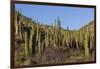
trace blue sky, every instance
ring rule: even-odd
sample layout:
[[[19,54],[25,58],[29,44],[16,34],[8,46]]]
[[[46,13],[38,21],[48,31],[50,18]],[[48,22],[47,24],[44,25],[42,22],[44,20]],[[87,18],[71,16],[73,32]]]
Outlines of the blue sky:
[[[37,5],[23,4],[15,4],[15,6],[16,10],[20,10],[21,9],[22,14],[25,16],[32,18],[34,20],[38,20],[41,24],[44,23],[42,24],[52,25],[53,22],[54,24],[55,19],[59,18],[58,17],[58,15],[61,21],[61,27],[65,29],[67,28],[67,25],[71,31],[72,30],[76,29],[76,30],[83,26],[87,24],[91,21],[94,20],[94,8],[84,8],[80,7],[82,8],[76,7],[71,7],[57,6],[53,6],[41,5]]]

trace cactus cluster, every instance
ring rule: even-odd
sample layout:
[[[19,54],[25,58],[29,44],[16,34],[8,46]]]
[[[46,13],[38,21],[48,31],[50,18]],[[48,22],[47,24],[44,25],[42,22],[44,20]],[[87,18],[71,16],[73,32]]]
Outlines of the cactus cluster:
[[[67,25],[67,29],[63,29],[61,26],[61,22],[59,17],[56,19],[52,26],[44,25],[41,24],[37,21],[33,21],[30,19],[28,19],[22,16],[23,15],[19,12],[15,12],[15,35],[19,37],[18,41],[19,40],[20,40],[24,42],[24,50],[25,56],[33,56],[35,54],[41,55],[46,48],[47,47],[56,47],[63,46],[69,49],[69,48],[72,49],[72,48],[81,49],[83,48],[84,50],[84,54],[87,58],[88,56],[89,58],[91,49],[93,49],[94,45],[94,30],[93,32],[89,32],[90,28],[84,29],[86,28],[83,28],[79,30],[69,30],[68,26]]]

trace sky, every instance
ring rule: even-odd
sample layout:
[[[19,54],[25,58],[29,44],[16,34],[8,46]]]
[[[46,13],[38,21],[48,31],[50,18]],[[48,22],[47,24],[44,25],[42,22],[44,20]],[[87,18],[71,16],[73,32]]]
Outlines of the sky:
[[[81,7],[80,9],[80,7],[76,7],[62,6],[56,6],[44,5],[40,5],[26,4],[15,4],[15,6],[16,10],[20,10],[20,8],[23,15],[28,17],[31,18],[33,19],[31,20],[37,20],[42,24],[53,25],[51,24],[55,22],[55,19],[59,18],[57,17],[59,16],[61,23],[61,27],[65,29],[67,29],[67,25],[69,29],[72,30],[77,30],[81,28],[83,26],[87,24],[91,21],[94,20],[94,8],[85,8]]]

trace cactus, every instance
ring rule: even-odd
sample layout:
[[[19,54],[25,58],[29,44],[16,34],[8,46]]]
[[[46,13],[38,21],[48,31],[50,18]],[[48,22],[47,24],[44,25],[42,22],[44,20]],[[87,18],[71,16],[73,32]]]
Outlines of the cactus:
[[[21,21],[19,24],[19,35],[21,40],[22,40],[22,36],[21,27]]]
[[[15,10],[15,18],[14,16],[15,20],[14,18],[15,24],[15,34],[18,35],[18,24],[17,20],[18,14]]]
[[[57,45],[57,37],[56,28],[55,30],[54,33],[55,31],[54,36],[54,47],[58,46]]]
[[[18,28],[19,32],[19,36],[22,41],[22,35],[21,28],[21,24],[23,20],[22,16],[21,15],[21,11],[20,9],[19,16],[19,24],[18,22],[19,26]]]
[[[29,49],[28,44],[28,35],[26,31],[25,34],[25,56],[29,56],[29,50],[28,47]]]
[[[38,54],[41,54],[41,37],[39,33],[39,37],[38,46]]]
[[[79,48],[78,41],[79,43],[78,38],[78,33],[79,32],[75,31],[77,33],[74,34],[76,46],[77,50]],[[77,35],[77,36],[76,37],[76,35]]]
[[[87,57],[91,56],[89,55],[89,51],[88,40],[88,34],[85,34],[84,46],[85,52],[85,57],[89,58]]]
[[[70,31],[68,27],[68,25],[66,29],[62,29],[61,26],[61,22],[59,18],[55,20],[55,23],[51,25],[55,25],[53,26],[48,26],[40,25],[38,21],[31,22],[31,20],[23,19],[24,18],[20,15],[18,14],[22,14],[20,12],[18,13],[15,12],[15,18],[14,16],[15,22],[15,34],[19,34],[18,35],[20,38],[21,41],[22,35],[25,37],[25,45],[24,49],[26,57],[27,56],[32,56],[33,53],[36,54],[38,53],[40,55],[42,54],[44,50],[44,46],[51,47],[64,46],[64,48],[71,48],[71,49],[73,48],[73,44],[76,45],[76,48],[81,49],[81,48],[83,49],[84,47],[84,53],[85,57],[89,57],[91,52],[90,53],[90,49],[93,50],[92,47],[93,49],[94,43],[94,31],[91,35],[91,32],[87,33],[87,29],[86,31],[84,27],[82,30],[75,31],[74,29],[74,31],[72,30]],[[25,26],[27,30],[24,29],[24,25]],[[27,27],[32,27],[32,29],[31,29]],[[22,30],[21,27],[23,27],[23,31]],[[25,31],[24,35],[22,32],[23,32]],[[71,45],[72,47],[72,48],[70,47]],[[35,51],[35,52],[32,51],[36,50]],[[18,20],[16,19],[19,18]],[[43,36],[42,34],[43,32]],[[89,45],[90,43],[90,47]]]
[[[37,33],[36,37],[37,49],[38,54],[42,53],[41,52],[41,47],[40,49],[41,45],[41,35],[39,27],[39,24],[37,22]]]
[[[30,35],[29,46],[30,56],[32,56],[32,47],[33,43],[32,40],[33,42],[33,37],[35,33],[34,26],[32,26],[32,29],[30,31]]]
[[[36,50],[38,53],[38,46],[39,34],[39,24],[37,22],[36,29]]]
[[[48,34],[49,36],[48,31],[49,30],[46,30],[45,41],[45,46],[48,47],[49,45],[49,41],[47,40],[49,40],[48,36],[49,38]]]

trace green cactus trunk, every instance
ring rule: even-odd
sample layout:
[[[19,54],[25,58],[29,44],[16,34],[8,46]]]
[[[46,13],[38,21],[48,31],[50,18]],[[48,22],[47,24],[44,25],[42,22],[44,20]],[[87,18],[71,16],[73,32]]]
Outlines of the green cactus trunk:
[[[89,35],[85,34],[84,46],[85,52],[85,56],[87,59],[90,55],[89,52],[88,41],[88,36]]]
[[[39,35],[39,31],[38,22],[37,24],[36,27],[37,25],[36,32],[36,48],[35,48],[38,54],[38,47]]]
[[[32,26],[32,29],[30,31],[30,35],[29,46],[30,56],[32,56],[32,49],[33,41],[33,37],[35,33],[34,28],[34,26]]]
[[[18,35],[18,24],[17,20],[18,14],[19,13],[15,12],[15,21],[14,19],[15,23],[15,34]]]
[[[25,34],[25,56],[29,56],[29,52],[28,45],[28,35],[26,31]]]
[[[19,23],[19,35],[21,40],[22,40],[22,36],[21,27],[21,23]]]
[[[18,28],[19,32],[19,36],[22,41],[22,35],[21,28],[22,20],[23,22],[22,16],[20,16],[19,16],[19,24],[18,22],[19,26]],[[20,15],[21,15],[21,12],[20,10],[19,14],[20,12]]]
[[[39,37],[38,46],[38,54],[41,54],[41,44],[40,39],[41,37],[39,33]]]
[[[40,46],[41,44],[40,40],[41,36],[40,33],[39,24],[37,24],[37,33],[36,38],[37,48],[36,49],[38,54],[39,54],[41,53],[40,48],[41,50]]]
[[[54,35],[54,45],[52,46],[56,47],[56,31],[53,32],[55,32]]]

